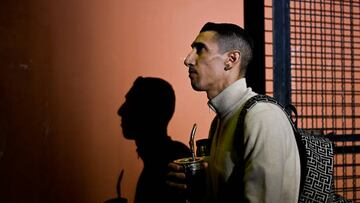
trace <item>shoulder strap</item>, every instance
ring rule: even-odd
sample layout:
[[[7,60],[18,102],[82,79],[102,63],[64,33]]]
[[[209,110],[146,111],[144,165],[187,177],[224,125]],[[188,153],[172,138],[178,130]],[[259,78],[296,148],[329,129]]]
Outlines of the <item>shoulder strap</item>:
[[[297,130],[294,123],[286,112],[283,106],[282,106],[273,98],[269,96],[265,95],[255,95],[246,101],[242,108],[238,118],[237,125],[235,132],[234,141],[235,149],[237,149],[237,155],[239,158],[239,163],[235,164],[233,172],[228,180],[227,187],[225,185],[224,189],[223,194],[226,194],[221,196],[224,201],[222,202],[235,202],[234,199],[238,202],[244,202],[244,193],[243,195],[244,187],[243,181],[244,173],[244,148],[245,150],[243,133],[244,131],[244,122],[247,112],[251,110],[258,102],[266,102],[271,103],[277,105],[284,111],[288,118],[294,130]],[[296,139],[297,142],[302,141],[297,139]]]
[[[236,128],[235,130],[235,134],[233,143],[237,153],[237,157],[239,157],[239,163],[235,164],[233,172],[228,180],[227,187],[225,187],[224,192],[225,195],[222,195],[222,202],[244,202],[245,198],[244,193],[244,186],[243,179],[245,171],[244,170],[244,148],[245,150],[243,133],[244,131],[244,120],[247,113],[256,103],[261,102],[268,102],[277,104],[276,100],[268,96],[264,95],[256,95],[247,100],[243,106],[239,115]]]
[[[237,139],[233,142],[242,147],[238,151],[238,157],[244,157],[244,144],[243,137],[245,117],[248,112],[259,102],[263,102],[270,103],[274,104],[280,107],[288,118],[289,121],[292,126],[300,155],[301,168],[301,175],[300,190],[302,190],[304,184],[306,168],[307,163],[306,156],[301,156],[301,155],[306,154],[306,150],[304,145],[302,143],[301,137],[297,135],[299,132],[297,126],[297,116],[298,116],[297,112],[296,107],[292,105],[288,105],[289,110],[295,114],[295,121],[292,120],[290,114],[288,114],[284,107],[279,103],[272,97],[265,95],[258,94],[252,97],[245,102],[239,115],[238,121],[235,133],[235,139]],[[244,175],[244,171],[242,169],[241,173]],[[300,195],[302,191],[300,191],[299,194]]]
[[[280,107],[286,115],[288,117],[289,121],[291,124],[295,134],[296,131],[297,133],[297,112],[295,107],[291,105],[289,106],[291,111],[295,112],[295,116],[296,122],[292,120],[290,115],[286,112],[285,108],[273,98],[269,96],[260,94],[254,96],[247,100],[243,106],[238,118],[237,125],[235,132],[235,139],[241,139],[239,140],[234,140],[237,142],[233,142],[237,144],[239,143],[243,143],[244,122],[247,112],[251,110],[258,102],[265,102],[274,104]]]
[[[297,112],[296,107],[292,105],[288,105],[287,108],[292,112],[294,112],[295,116],[295,121],[292,120],[291,117],[288,112],[287,112],[285,107],[284,107],[276,100],[274,98],[267,95],[263,95],[259,94],[260,95],[256,95],[247,100],[242,109],[239,115],[238,124],[243,124],[245,116],[248,111],[253,108],[256,103],[261,102],[271,103],[276,105],[280,107],[286,115],[288,118],[294,130],[297,130]],[[237,125],[240,126],[242,125]]]

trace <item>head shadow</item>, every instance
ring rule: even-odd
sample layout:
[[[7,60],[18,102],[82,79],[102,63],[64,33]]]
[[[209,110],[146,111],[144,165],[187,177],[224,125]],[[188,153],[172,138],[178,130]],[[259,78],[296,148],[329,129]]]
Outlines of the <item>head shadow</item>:
[[[126,100],[120,107],[117,114],[121,117],[121,125],[124,137],[132,140],[139,141],[143,140],[156,139],[156,136],[165,136],[167,133],[167,127],[169,122],[173,115],[175,108],[175,94],[171,85],[163,79],[150,77],[138,77],[131,88],[125,96]],[[151,138],[147,136],[150,132],[152,134]]]
[[[169,136],[167,131],[168,125],[175,111],[175,93],[170,83],[160,78],[148,77],[143,77],[139,76],[134,82],[132,86],[125,96],[125,101],[121,105],[117,112],[121,119],[121,126],[124,138],[130,140],[134,140],[137,148],[137,153],[143,162],[143,168],[137,182],[134,203],[154,202],[163,203],[171,202],[176,203],[184,202],[177,193],[167,186],[165,182],[165,178],[168,171],[168,163],[177,159],[191,156],[190,150],[186,145],[181,142],[174,140]]]

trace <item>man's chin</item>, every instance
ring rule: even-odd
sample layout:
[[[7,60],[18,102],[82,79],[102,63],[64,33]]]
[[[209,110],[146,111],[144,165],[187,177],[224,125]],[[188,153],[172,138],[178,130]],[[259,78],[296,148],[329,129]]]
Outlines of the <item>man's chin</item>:
[[[200,86],[195,83],[191,82],[192,89],[196,91],[205,91],[199,87]]]

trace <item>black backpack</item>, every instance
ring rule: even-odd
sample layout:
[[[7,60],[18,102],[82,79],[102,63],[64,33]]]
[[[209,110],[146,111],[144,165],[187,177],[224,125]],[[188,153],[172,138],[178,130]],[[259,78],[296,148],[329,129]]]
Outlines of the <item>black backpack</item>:
[[[283,106],[277,102],[274,98],[266,95],[257,95],[247,100],[240,113],[238,121],[238,125],[235,133],[242,136],[237,136],[238,139],[243,139],[242,135],[244,127],[244,121],[246,113],[258,102],[265,102],[277,105],[281,108],[288,117],[294,131],[295,136],[300,155],[301,173],[301,179],[299,197],[299,203],[312,203],[319,202],[317,203],[334,202],[340,203],[350,202],[334,192],[334,182],[333,178],[334,160],[334,147],[332,142],[327,138],[323,136],[318,136],[297,127],[297,112],[295,107],[291,105],[289,107],[290,110],[295,113],[296,120],[294,122]],[[238,143],[244,143],[240,140],[234,141]]]

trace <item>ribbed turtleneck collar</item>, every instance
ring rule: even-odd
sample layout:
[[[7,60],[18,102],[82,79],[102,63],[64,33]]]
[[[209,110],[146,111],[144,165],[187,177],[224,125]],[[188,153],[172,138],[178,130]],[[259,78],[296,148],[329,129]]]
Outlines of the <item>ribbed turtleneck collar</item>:
[[[228,114],[234,110],[237,106],[236,104],[243,98],[247,91],[247,86],[245,78],[243,78],[238,80],[226,88],[219,94],[210,100],[208,102],[209,107],[221,118],[223,118]]]

